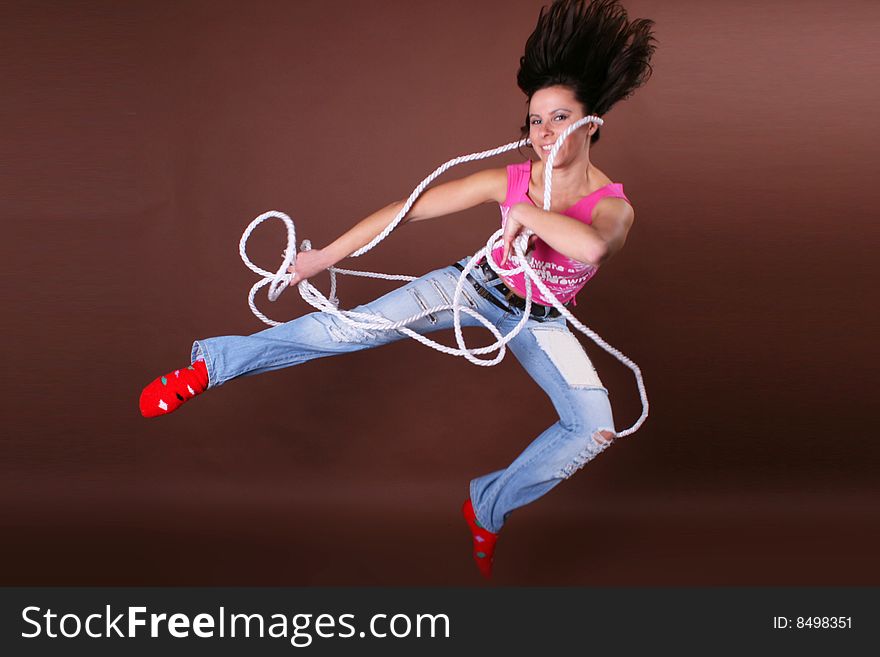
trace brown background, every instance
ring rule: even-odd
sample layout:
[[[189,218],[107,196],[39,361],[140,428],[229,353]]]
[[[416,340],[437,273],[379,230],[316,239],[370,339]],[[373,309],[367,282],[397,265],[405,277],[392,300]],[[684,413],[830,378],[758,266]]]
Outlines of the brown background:
[[[440,162],[516,139],[526,105],[514,82],[518,60],[541,1],[212,2],[20,3],[2,16],[3,81],[4,362],[0,578],[1,584],[478,585],[459,508],[471,478],[505,465],[554,419],[552,407],[511,356],[496,368],[480,368],[409,342],[229,383],[167,418],[144,421],[135,408],[141,386],[187,359],[192,338],[258,331],[244,300],[254,278],[237,257],[238,238],[250,219],[271,208],[292,214],[301,237],[323,246],[364,215],[407,193]],[[877,2],[760,1],[627,0],[630,16],[654,18],[659,46],[649,84],[608,113],[593,162],[624,187],[637,212],[627,248],[583,290],[575,314],[642,367],[652,408],[647,423],[544,498],[512,515],[497,549],[497,584],[688,585],[880,584],[876,429],[876,254],[878,52],[869,50],[880,15]],[[476,251],[498,224],[498,209],[486,206],[449,218],[406,227],[351,267],[417,275]],[[630,426],[640,409],[630,370],[584,341],[611,395],[618,429]],[[249,249],[255,261],[274,269],[285,242],[280,224],[259,230]],[[343,278],[342,306],[351,307],[391,288],[388,283]],[[310,310],[292,290],[264,311],[286,320]],[[447,174],[447,180],[477,169],[469,165]]]

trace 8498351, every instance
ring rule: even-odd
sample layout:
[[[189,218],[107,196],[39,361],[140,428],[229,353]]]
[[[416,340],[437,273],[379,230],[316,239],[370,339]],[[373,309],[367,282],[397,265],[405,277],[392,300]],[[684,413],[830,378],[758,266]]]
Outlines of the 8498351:
[[[852,625],[852,617],[842,616],[832,617],[820,616],[802,617],[798,616],[794,624],[796,628],[801,629],[807,628],[812,629],[851,629]]]

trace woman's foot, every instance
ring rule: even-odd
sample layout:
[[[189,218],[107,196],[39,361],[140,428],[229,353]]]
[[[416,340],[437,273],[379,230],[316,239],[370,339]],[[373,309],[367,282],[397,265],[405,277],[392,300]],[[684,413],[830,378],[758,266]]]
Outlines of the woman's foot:
[[[462,513],[469,526],[473,540],[473,557],[480,572],[488,580],[491,576],[496,542],[498,538],[498,534],[489,531],[482,527],[477,519],[470,499],[466,499],[462,507]]]
[[[207,388],[208,380],[206,366],[204,361],[199,360],[183,369],[174,370],[163,376],[159,377],[145,387],[141,394],[139,404],[141,413],[145,417],[154,417],[171,413],[178,408],[186,401],[201,393]]]

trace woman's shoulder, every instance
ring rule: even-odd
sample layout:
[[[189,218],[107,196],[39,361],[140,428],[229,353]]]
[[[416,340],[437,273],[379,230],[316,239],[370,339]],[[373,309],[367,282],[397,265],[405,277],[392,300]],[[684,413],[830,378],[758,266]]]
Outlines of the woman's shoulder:
[[[512,205],[518,202],[524,201],[524,197],[527,193],[531,176],[531,170],[532,160],[525,161],[508,165],[505,170],[506,194],[503,205]]]
[[[629,203],[629,200],[624,192],[624,186],[622,182],[615,182],[606,174],[600,170],[594,167],[594,174],[597,178],[595,184],[596,188],[594,193],[599,192],[599,197],[598,201],[617,198]]]
[[[603,172],[595,168],[593,174],[596,179],[594,183],[597,188],[586,198],[589,202],[584,209],[588,211],[589,223],[594,223],[598,215],[610,215],[631,221],[634,212],[631,201],[624,192],[623,182],[616,182]]]

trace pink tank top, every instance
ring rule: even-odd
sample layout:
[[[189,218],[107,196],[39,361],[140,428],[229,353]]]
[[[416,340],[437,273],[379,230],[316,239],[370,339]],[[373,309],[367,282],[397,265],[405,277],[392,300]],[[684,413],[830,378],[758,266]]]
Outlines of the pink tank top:
[[[599,270],[596,266],[573,260],[553,249],[540,238],[536,239],[530,263],[547,287],[563,304],[573,299],[585,284]],[[508,186],[506,199],[500,207],[502,216],[502,226],[506,224],[507,214],[512,206],[521,202],[534,204],[528,195],[532,161],[507,166]],[[629,199],[624,195],[622,183],[611,183],[586,196],[562,213],[590,225],[592,211],[598,201],[606,197]],[[504,277],[505,284],[526,297],[524,272],[510,277]],[[546,305],[553,305],[549,300],[544,299],[537,287],[532,285],[532,301]],[[500,263],[503,256],[503,247],[498,247],[491,253],[495,262]],[[512,267],[518,264],[518,257],[512,253],[507,266]]]

